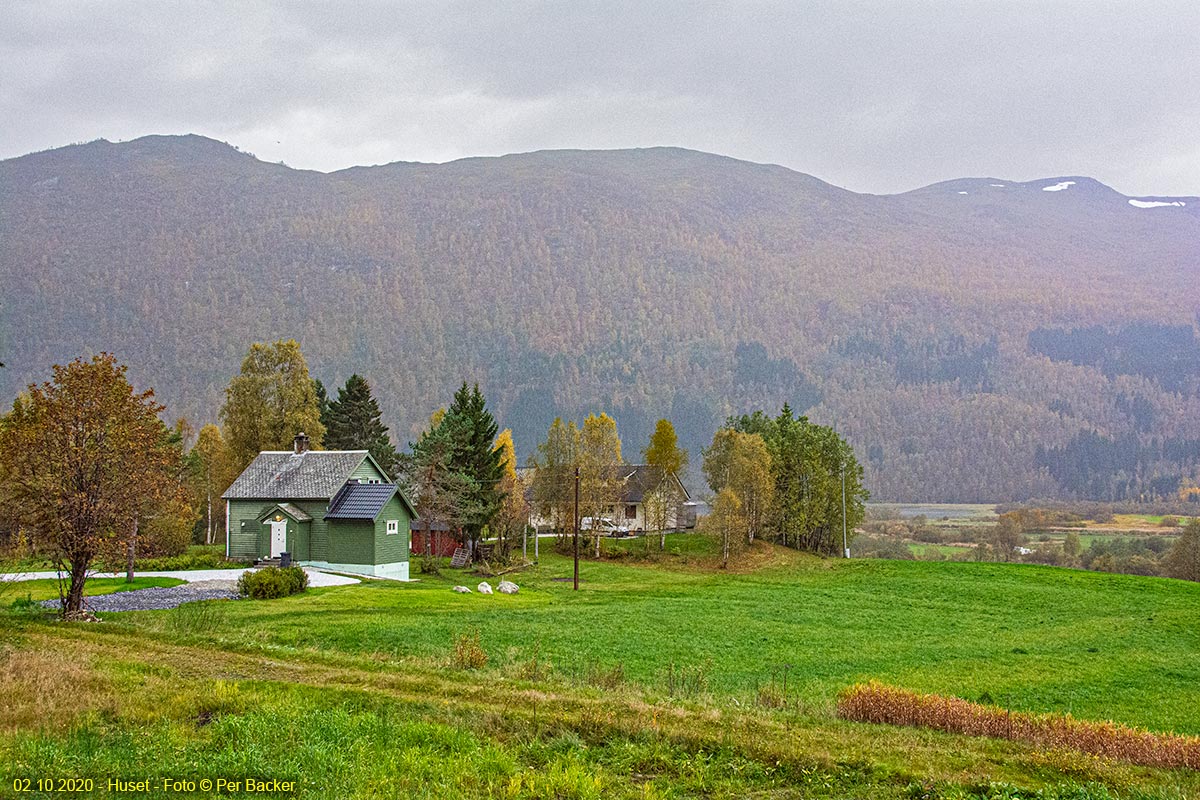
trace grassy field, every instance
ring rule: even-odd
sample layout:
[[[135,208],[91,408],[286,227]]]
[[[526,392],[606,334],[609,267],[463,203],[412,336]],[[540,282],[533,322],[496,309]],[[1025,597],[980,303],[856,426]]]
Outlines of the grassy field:
[[[997,517],[994,504],[931,504],[909,503],[883,503],[881,504],[868,504],[868,509],[887,514],[893,513],[902,518],[910,518],[918,516],[926,517],[930,522],[942,521],[953,522],[993,522]]]
[[[831,714],[834,695],[850,683],[874,678],[916,690],[954,695],[1027,711],[1058,711],[1180,733],[1200,733],[1199,586],[1171,581],[1013,565],[820,560],[762,545],[731,573],[715,569],[702,542],[686,536],[669,538],[666,563],[638,563],[641,539],[609,546],[631,552],[619,560],[583,563],[581,591],[570,590],[570,560],[544,552],[541,566],[512,576],[523,587],[516,597],[453,594],[448,587],[480,579],[452,573],[406,585],[381,582],[326,589],[283,600],[195,603],[172,611],[111,614],[99,625],[53,623],[15,614],[0,615],[4,645],[0,671],[0,759],[15,776],[137,774],[292,778],[300,796],[555,797],[1025,797],[1009,784],[1050,797],[1200,797],[1200,775],[1145,769],[1005,742],[842,722]],[[476,631],[489,663],[479,671],[458,671],[451,660],[455,638]]]

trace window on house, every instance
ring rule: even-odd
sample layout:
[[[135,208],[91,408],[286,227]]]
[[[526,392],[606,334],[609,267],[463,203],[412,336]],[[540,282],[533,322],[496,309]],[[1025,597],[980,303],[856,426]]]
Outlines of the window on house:
[[[635,520],[637,517],[637,505],[625,505],[625,516],[626,520]]]
[[[398,520],[388,520],[386,523],[386,534],[391,535],[398,534]]]

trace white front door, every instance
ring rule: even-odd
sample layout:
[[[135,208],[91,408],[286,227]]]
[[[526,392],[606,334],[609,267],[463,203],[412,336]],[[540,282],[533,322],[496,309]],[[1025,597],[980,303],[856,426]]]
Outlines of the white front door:
[[[287,547],[286,541],[287,525],[287,520],[275,521],[270,522],[271,528],[270,557],[275,558],[285,551]]]

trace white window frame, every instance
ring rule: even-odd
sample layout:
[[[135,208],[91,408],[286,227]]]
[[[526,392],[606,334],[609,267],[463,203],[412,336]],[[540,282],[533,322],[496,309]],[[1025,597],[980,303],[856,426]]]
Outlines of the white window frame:
[[[399,520],[386,520],[386,535],[398,535],[398,526]]]

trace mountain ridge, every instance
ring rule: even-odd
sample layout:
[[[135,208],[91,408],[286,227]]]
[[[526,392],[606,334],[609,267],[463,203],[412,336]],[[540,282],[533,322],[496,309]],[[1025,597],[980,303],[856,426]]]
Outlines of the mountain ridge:
[[[1187,354],[1140,374],[1121,354],[1158,337],[1161,350],[1183,347],[1180,325],[1194,331],[1200,293],[1200,202],[1141,209],[1092,178],[1061,176],[1023,182],[963,178],[893,195],[859,194],[797,171],[678,148],[593,151],[557,150],[429,164],[402,162],[323,173],[267,163],[216,140],[194,136],[91,143],[0,161],[0,360],[0,396],[9,397],[53,364],[99,348],[118,352],[142,385],[153,385],[173,411],[203,422],[215,418],[222,391],[251,341],[296,337],[327,385],[358,371],[370,378],[401,446],[462,380],[479,380],[526,454],[553,417],[606,409],[618,417],[628,452],[637,452],[657,416],[672,416],[694,454],[726,414],[790,403],[819,421],[837,423],[868,461],[868,482],[880,499],[1007,500],[1038,495],[1096,493],[1096,484],[1069,478],[1054,453],[1073,446],[1081,431],[1150,443],[1200,440],[1200,381]],[[1186,446],[1108,473],[1104,491],[1116,494],[1200,478]],[[1111,334],[1071,334],[1100,324]]]
[[[591,156],[668,153],[683,154],[737,165],[785,173],[815,182],[819,185],[857,196],[891,198],[951,187],[961,182],[999,184],[1014,187],[1040,187],[1064,181],[1089,183],[1127,199],[1200,201],[1200,195],[1125,194],[1093,177],[1077,175],[1046,176],[1022,181],[992,177],[967,177],[947,179],[907,190],[889,193],[860,192],[828,182],[812,174],[773,162],[761,162],[685,147],[670,145],[616,148],[548,148],[495,155],[467,156],[440,162],[398,160],[376,164],[353,165],[327,171],[293,166],[282,162],[267,161],[230,143],[199,134],[149,134],[132,139],[114,141],[102,138],[59,146],[1,159],[0,164],[23,161],[53,154],[57,156],[80,148],[102,147],[115,149],[132,148],[126,152],[134,152],[143,147],[160,147],[178,144],[182,147],[203,147],[206,151],[228,155],[274,167],[283,167],[292,172],[332,176],[392,168],[439,167],[531,158],[579,155]]]

